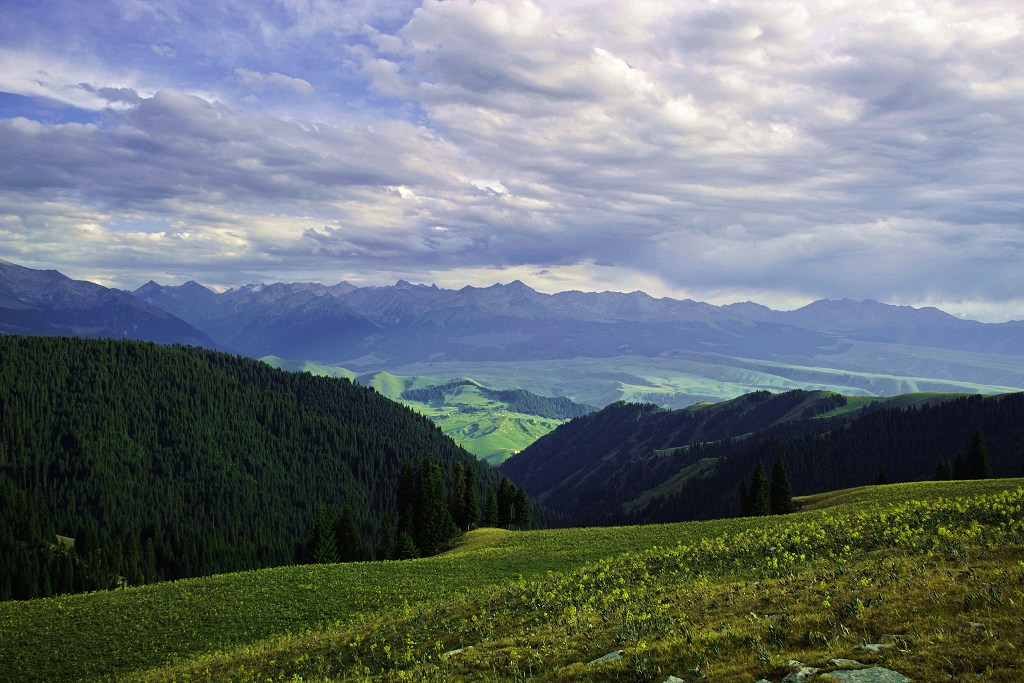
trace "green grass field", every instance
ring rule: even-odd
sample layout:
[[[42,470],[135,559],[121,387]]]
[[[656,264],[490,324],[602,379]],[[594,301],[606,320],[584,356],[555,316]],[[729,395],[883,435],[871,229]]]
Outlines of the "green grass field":
[[[507,404],[484,396],[483,385],[470,379],[470,384],[458,387],[447,393],[443,402],[412,401],[403,398],[403,392],[445,384],[452,380],[426,375],[397,375],[382,371],[359,375],[348,370],[307,361],[288,361],[271,356],[261,359],[274,367],[297,372],[306,371],[316,375],[347,378],[365,386],[371,386],[383,395],[400,402],[433,420],[443,432],[480,459],[494,465],[499,464],[557,427],[565,421],[513,411]]]
[[[1024,368],[1012,357],[930,349],[916,350],[899,346],[857,342],[845,351],[809,359],[758,360],[709,353],[681,352],[654,357],[632,356],[513,362],[425,363],[394,368],[394,372],[405,375],[468,376],[490,386],[518,386],[538,394],[567,396],[578,402],[601,406],[617,401],[651,402],[668,407],[684,407],[703,401],[718,402],[757,390],[781,392],[797,389],[821,389],[853,396],[877,397],[922,392],[980,393],[989,394],[1017,391],[1024,387]],[[871,371],[872,363],[892,368],[887,372]]]
[[[871,657],[920,680],[1017,680],[1022,666],[1020,605],[1024,597],[1024,480],[930,482],[858,489],[807,498],[804,512],[782,517],[628,527],[515,532],[486,529],[470,533],[449,554],[421,560],[278,568],[83,595],[0,604],[0,673],[6,680],[299,681],[386,680],[663,680],[670,673],[688,680],[751,681],[765,675],[779,680],[788,657],[819,665],[885,633],[900,634],[899,648]],[[592,668],[584,663],[617,648],[627,653],[623,660]],[[441,653],[467,647],[446,660]]]

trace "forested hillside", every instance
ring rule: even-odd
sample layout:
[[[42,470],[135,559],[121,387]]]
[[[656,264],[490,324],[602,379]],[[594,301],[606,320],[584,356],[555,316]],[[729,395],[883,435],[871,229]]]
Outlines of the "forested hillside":
[[[566,424],[503,464],[501,470],[538,500],[577,523],[643,523],[727,517],[740,512],[739,484],[749,480],[758,462],[769,472],[780,457],[784,462],[794,493],[799,495],[875,483],[881,478],[893,482],[933,479],[941,463],[954,464],[958,453],[966,452],[976,431],[980,430],[987,444],[992,477],[1024,475],[1024,393],[995,396],[934,396],[902,397],[830,417],[831,411],[842,412],[843,397],[825,392],[796,391],[778,395],[759,392],[720,404],[670,412],[652,405],[617,404]]]
[[[476,524],[502,478],[449,439],[429,420],[369,389],[343,380],[279,371],[260,362],[202,349],[113,340],[0,336],[0,598],[37,595],[286,564],[302,560],[317,517],[347,510],[359,544],[353,559],[377,557],[394,547],[399,523],[396,499],[403,464],[438,470],[440,484],[450,488],[456,469],[477,487],[475,514],[463,510],[463,524]]]

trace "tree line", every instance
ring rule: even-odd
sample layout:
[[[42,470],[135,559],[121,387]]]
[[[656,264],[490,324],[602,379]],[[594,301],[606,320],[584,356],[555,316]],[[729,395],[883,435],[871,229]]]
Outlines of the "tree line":
[[[322,563],[377,560],[410,559],[433,555],[448,548],[460,534],[481,526],[528,529],[531,523],[531,504],[523,489],[512,485],[502,477],[498,486],[485,486],[486,496],[481,505],[480,490],[475,469],[456,462],[450,486],[445,486],[438,464],[427,457],[417,463],[405,462],[399,474],[396,503],[397,519],[384,518],[376,545],[372,547],[361,540],[355,528],[351,507],[347,503],[336,513],[325,506],[321,508],[305,548],[305,562]]]

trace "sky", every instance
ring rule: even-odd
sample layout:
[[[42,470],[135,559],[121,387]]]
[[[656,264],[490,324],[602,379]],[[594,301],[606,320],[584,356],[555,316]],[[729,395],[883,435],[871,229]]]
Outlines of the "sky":
[[[633,291],[720,303],[748,300],[788,309],[822,298],[850,298],[929,306],[988,321],[1024,319],[1024,6],[1017,0],[610,1],[544,0],[347,1],[5,0],[0,6],[0,258],[130,290],[150,279],[169,285],[194,280],[219,288],[279,280],[389,284],[399,279],[454,288],[520,280],[539,290]]]

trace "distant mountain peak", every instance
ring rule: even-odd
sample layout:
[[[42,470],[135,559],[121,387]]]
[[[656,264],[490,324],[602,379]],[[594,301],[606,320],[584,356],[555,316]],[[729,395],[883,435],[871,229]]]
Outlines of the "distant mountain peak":
[[[516,295],[526,295],[537,294],[538,292],[527,285],[520,280],[516,279],[506,284],[496,283],[481,290],[486,291],[497,292]]]
[[[134,290],[132,294],[140,298],[145,297],[162,290],[163,286],[151,279],[143,285]]]
[[[184,343],[215,347],[216,343],[205,334],[174,315],[145,301],[140,295],[109,288],[87,281],[74,280],[55,270],[35,270],[4,261],[0,287],[0,301],[5,302],[6,311],[0,314],[0,331],[21,334],[131,338],[167,343]],[[159,294],[162,288],[156,283],[151,281],[139,289]]]
[[[396,289],[426,291],[438,291],[438,288],[436,284],[427,285],[423,284],[415,284],[403,279],[399,279],[392,288]],[[356,289],[354,286],[348,285],[354,289]]]

